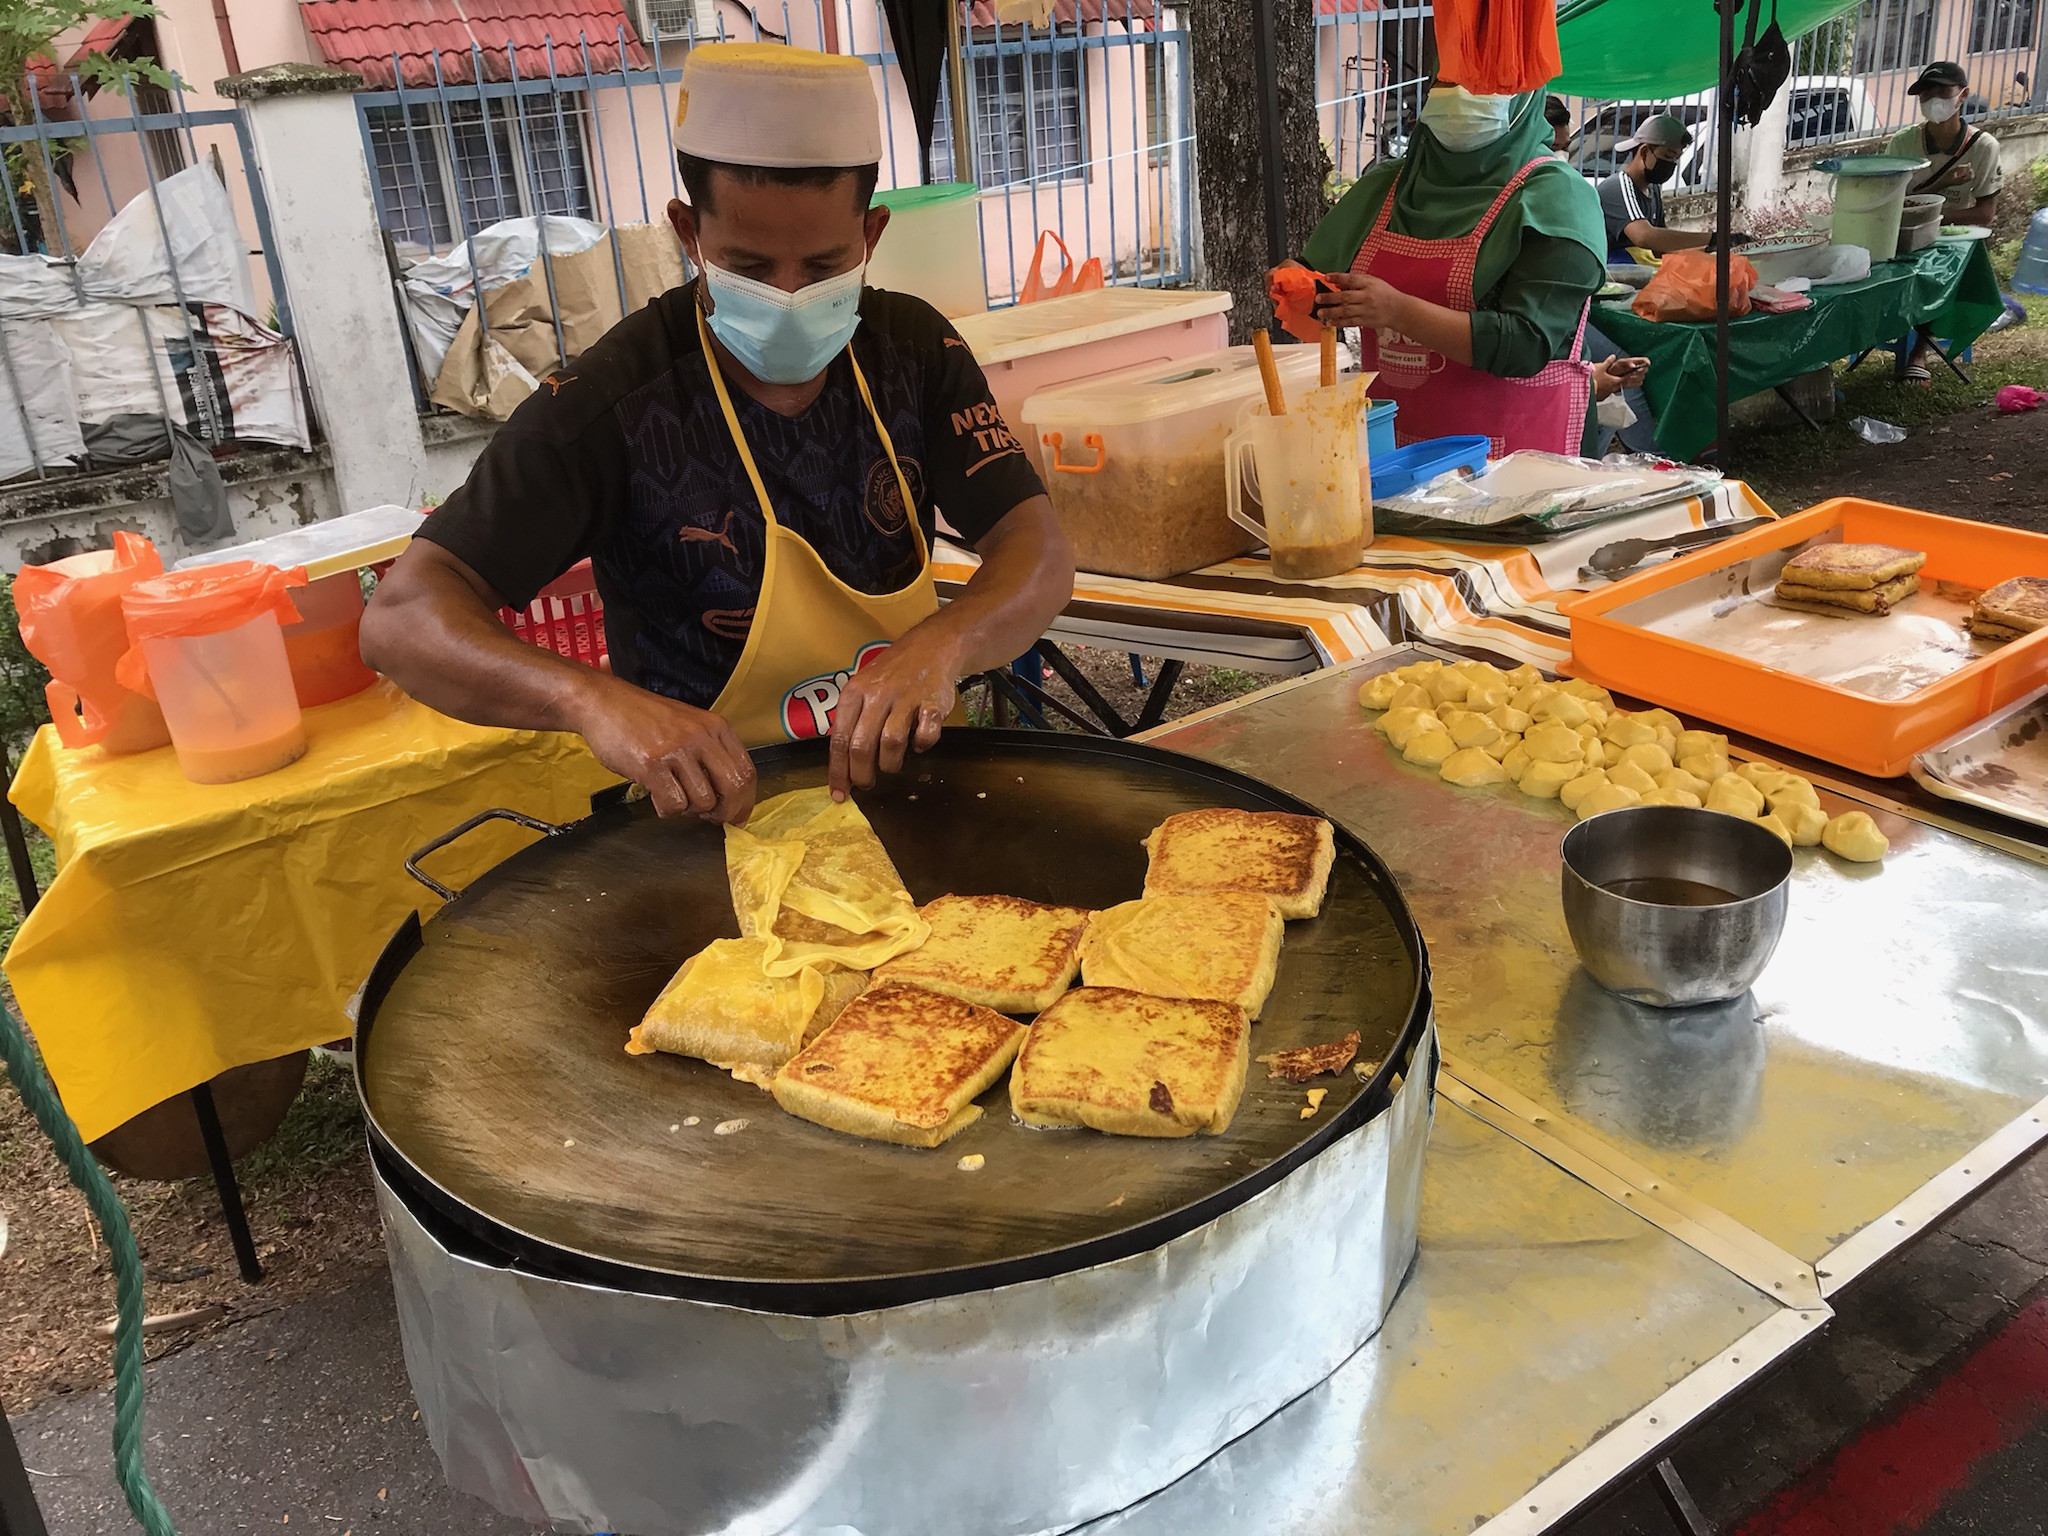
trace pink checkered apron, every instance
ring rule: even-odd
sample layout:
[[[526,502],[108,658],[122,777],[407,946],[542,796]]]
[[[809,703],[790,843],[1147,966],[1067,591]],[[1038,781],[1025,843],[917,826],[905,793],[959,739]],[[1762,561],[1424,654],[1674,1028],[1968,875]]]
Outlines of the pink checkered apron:
[[[1591,366],[1580,359],[1587,310],[1583,309],[1570,354],[1530,378],[1503,379],[1449,359],[1386,327],[1362,332],[1362,367],[1378,374],[1372,393],[1399,403],[1395,437],[1400,444],[1453,435],[1489,436],[1494,458],[1524,448],[1574,455],[1580,452],[1591,391]],[[1454,239],[1426,240],[1390,232],[1388,225],[1399,177],[1390,186],[1374,223],[1349,270],[1374,276],[1411,296],[1467,314],[1473,312],[1473,275],[1480,246],[1497,215],[1543,158],[1522,167],[1506,184],[1471,234]]]

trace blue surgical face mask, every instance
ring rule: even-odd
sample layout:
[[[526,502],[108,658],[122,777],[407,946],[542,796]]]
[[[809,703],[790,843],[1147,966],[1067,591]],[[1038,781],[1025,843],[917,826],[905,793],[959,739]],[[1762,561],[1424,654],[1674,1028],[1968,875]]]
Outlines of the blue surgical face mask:
[[[1476,95],[1457,85],[1439,84],[1433,86],[1420,114],[1420,121],[1428,126],[1445,149],[1460,153],[1483,149],[1499,141],[1508,131],[1512,121],[1513,98],[1508,95]]]
[[[702,276],[714,305],[706,317],[710,330],[741,365],[764,383],[800,384],[817,376],[849,342],[859,323],[858,306],[866,265],[791,292],[701,262]]]

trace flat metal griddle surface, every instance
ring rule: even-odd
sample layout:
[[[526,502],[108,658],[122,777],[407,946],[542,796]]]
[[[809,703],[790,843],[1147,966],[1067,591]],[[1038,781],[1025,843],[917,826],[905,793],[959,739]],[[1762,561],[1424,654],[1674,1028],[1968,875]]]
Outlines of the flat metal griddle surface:
[[[692,819],[662,822],[643,805],[610,809],[505,861],[434,918],[402,969],[403,934],[367,998],[357,1060],[374,1133],[448,1214],[479,1218],[521,1257],[567,1255],[665,1278],[662,1289],[800,1312],[898,1300],[1020,1279],[1149,1247],[1229,1206],[1383,1105],[1391,1066],[1366,1085],[1350,1072],[1316,1081],[1330,1092],[1317,1116],[1302,1120],[1303,1088],[1269,1080],[1255,1063],[1233,1125],[1223,1136],[1161,1141],[1031,1129],[1011,1119],[1005,1080],[983,1097],[984,1118],[935,1151],[900,1148],[844,1136],[784,1114],[768,1094],[694,1059],[625,1054],[627,1033],[682,962],[714,938],[736,935],[719,829]],[[1098,908],[1140,895],[1145,869],[1144,835],[1171,813],[1213,806],[1308,811],[1299,801],[1232,773],[1152,748],[1023,732],[954,731],[909,771],[857,796],[917,901],[953,893],[997,893]],[[1421,943],[1383,866],[1339,827],[1336,862],[1322,915],[1288,924],[1275,989],[1253,1034],[1252,1054],[1362,1033],[1361,1060],[1386,1061],[1424,1015]],[[762,797],[824,782],[823,748],[787,747],[760,754]],[[716,1136],[715,1125],[743,1117],[745,1129]],[[970,1152],[986,1158],[978,1172],[956,1166]]]

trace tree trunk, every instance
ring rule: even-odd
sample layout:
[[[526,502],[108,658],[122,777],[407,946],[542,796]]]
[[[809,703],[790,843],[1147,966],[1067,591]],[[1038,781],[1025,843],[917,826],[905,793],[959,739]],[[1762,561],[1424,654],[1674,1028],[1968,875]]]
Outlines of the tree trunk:
[[[1197,182],[1207,286],[1232,292],[1231,335],[1237,342],[1272,320],[1263,277],[1270,264],[1266,212],[1266,151],[1261,141],[1262,113],[1253,42],[1251,5],[1271,6],[1280,108],[1286,255],[1296,257],[1325,210],[1323,183],[1331,164],[1322,143],[1316,106],[1316,30],[1311,0],[1190,0],[1188,7]]]

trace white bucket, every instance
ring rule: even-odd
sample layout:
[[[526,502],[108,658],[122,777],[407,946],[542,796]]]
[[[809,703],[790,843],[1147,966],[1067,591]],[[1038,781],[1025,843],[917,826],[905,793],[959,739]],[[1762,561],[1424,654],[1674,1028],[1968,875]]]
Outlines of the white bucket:
[[[1913,176],[1926,167],[1927,161],[1895,156],[1853,155],[1821,161],[1818,168],[1836,175],[1830,233],[1833,244],[1860,246],[1869,252],[1873,263],[1892,259],[1897,249],[1904,201]]]

